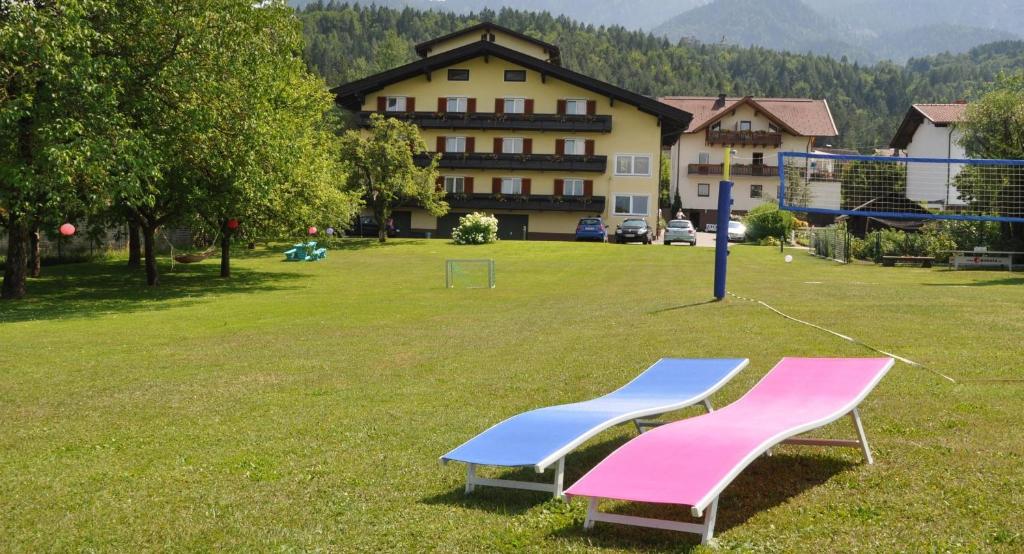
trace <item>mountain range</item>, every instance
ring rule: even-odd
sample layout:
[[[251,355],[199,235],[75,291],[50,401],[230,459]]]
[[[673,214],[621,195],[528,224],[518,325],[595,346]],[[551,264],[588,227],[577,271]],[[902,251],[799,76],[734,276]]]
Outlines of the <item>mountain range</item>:
[[[590,0],[583,2],[576,0],[373,0],[363,3],[395,8],[433,9],[463,14],[507,8],[564,15],[586,24],[623,27],[633,30],[644,30],[670,39],[764,47],[775,50],[821,54],[869,64],[889,60],[901,63],[911,58],[946,52],[960,53],[981,44],[1024,38],[1024,2],[1016,0],[867,0]],[[290,0],[297,7],[318,3],[308,0]]]

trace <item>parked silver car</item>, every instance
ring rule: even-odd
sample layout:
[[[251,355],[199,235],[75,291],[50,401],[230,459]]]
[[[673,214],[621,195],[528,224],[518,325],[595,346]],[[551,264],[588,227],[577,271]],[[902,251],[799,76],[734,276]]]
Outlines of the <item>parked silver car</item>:
[[[695,228],[689,220],[679,219],[668,221],[664,236],[664,245],[670,245],[674,242],[688,243],[692,246],[696,246],[697,242],[697,237]]]
[[[730,221],[728,228],[728,241],[743,242],[746,237],[746,226],[742,223],[738,221]]]

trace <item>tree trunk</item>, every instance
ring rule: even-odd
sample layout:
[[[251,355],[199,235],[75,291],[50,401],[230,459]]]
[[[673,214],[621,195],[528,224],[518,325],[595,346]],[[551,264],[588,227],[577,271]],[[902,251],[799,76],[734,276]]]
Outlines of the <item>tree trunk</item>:
[[[225,221],[222,225],[221,248],[221,255],[220,278],[230,278],[231,274],[230,265],[230,254],[231,230],[227,227],[227,223]]]
[[[28,240],[29,230],[28,226],[11,214],[7,228],[8,234],[8,245],[2,287],[0,287],[0,298],[10,300],[23,298],[26,293],[26,284],[28,265]]]
[[[157,265],[155,246],[155,236],[158,226],[149,224],[142,226],[144,248],[145,260],[146,280],[148,286],[157,286],[159,283],[159,277]]]
[[[40,236],[40,230],[37,224],[29,230],[28,239],[28,244],[29,248],[28,255],[28,274],[30,277],[37,278],[41,275]]]
[[[140,267],[142,255],[141,248],[140,225],[130,217],[128,225],[129,229],[128,234],[128,248],[129,252],[128,267]]]
[[[379,223],[379,243],[387,243],[387,229],[386,224]]]

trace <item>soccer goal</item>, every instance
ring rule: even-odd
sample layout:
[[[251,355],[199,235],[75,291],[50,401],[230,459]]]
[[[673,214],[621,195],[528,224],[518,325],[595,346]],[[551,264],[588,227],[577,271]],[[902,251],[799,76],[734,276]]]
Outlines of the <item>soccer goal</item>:
[[[986,160],[832,155],[796,152],[781,152],[779,156],[779,200],[781,209],[799,212],[905,219],[946,219],[984,221],[1024,222],[1024,160]]]
[[[474,260],[446,260],[446,288],[461,288],[480,289],[496,287],[496,268],[494,260],[486,259],[478,259]]]

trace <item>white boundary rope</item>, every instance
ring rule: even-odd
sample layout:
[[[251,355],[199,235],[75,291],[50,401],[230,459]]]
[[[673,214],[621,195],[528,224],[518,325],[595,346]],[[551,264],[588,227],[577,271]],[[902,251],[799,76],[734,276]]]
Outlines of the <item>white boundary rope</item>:
[[[898,360],[908,365],[928,371],[944,379],[953,384],[961,384],[957,380],[936,370],[909,359],[880,349],[867,344],[854,338],[801,319],[793,317],[762,301],[750,298],[743,297],[728,291],[729,295],[740,300],[755,303],[771,311],[784,318],[813,328],[835,336],[873,351]]]

